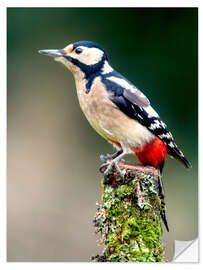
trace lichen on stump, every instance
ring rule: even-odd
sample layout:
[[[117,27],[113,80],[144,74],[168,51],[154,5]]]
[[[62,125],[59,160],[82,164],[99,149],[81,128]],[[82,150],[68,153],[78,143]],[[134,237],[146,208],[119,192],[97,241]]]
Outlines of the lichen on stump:
[[[96,255],[91,258],[92,261],[115,262],[164,262],[164,251],[162,241],[162,223],[160,214],[161,208],[161,202],[159,196],[158,171],[151,167],[145,167],[124,162],[120,162],[118,167],[125,170],[125,179],[121,181],[114,168],[108,176],[108,183],[104,183],[104,180],[102,180],[103,193],[102,198],[102,203],[96,205],[98,206],[96,214],[93,221],[96,229],[96,233],[100,233],[101,235],[99,242],[104,245],[104,249],[102,255]],[[103,167],[102,172],[106,169]]]

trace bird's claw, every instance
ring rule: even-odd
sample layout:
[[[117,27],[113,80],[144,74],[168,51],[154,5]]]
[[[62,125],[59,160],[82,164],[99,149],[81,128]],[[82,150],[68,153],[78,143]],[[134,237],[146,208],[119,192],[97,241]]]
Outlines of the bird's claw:
[[[107,154],[105,155],[101,154],[100,156],[100,160],[103,162],[105,162],[110,159],[112,159],[112,155],[111,154]]]
[[[114,166],[119,175],[122,181],[123,180],[125,179],[125,173],[123,173],[121,169],[119,167],[117,163],[118,162],[115,162],[114,160],[109,163],[106,163],[102,165],[102,168],[106,166],[107,166],[106,170],[104,172],[104,179],[107,180],[109,173]]]
[[[108,167],[109,163],[106,162],[102,164],[99,169],[102,173],[103,171],[101,170],[105,167]],[[105,172],[105,171],[104,170],[104,172]]]
[[[102,162],[104,162],[105,163],[101,165],[100,170],[102,172],[104,173],[104,178],[104,182],[107,183],[109,182],[109,173],[112,169],[114,167],[120,177],[123,182],[125,178],[125,172],[124,174],[120,168],[119,169],[118,163],[121,159],[126,153],[124,153],[122,149],[113,154],[112,155],[108,154],[106,156],[102,155],[100,155],[100,158]],[[103,172],[103,169],[105,169],[105,171]]]
[[[115,154],[107,154],[105,155],[101,154],[100,156],[100,160],[105,163],[106,163],[107,160],[110,160],[114,158],[115,156]],[[125,162],[125,159],[121,159],[120,161]]]

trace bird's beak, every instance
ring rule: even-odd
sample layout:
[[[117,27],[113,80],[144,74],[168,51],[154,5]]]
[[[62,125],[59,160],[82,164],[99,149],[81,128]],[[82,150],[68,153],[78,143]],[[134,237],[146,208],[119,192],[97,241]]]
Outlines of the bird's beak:
[[[41,54],[43,54],[48,56],[57,57],[61,57],[65,55],[66,55],[66,51],[62,49],[57,49],[59,50],[55,49],[47,49],[45,50],[41,50],[37,51]]]

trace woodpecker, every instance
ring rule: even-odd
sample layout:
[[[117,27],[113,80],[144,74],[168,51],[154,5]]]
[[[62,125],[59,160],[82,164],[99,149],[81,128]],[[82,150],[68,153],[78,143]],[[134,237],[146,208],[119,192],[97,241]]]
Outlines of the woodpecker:
[[[106,177],[114,165],[121,177],[124,177],[123,173],[117,164],[126,154],[132,154],[136,155],[141,165],[149,165],[159,170],[160,174],[160,183],[162,187],[161,175],[167,155],[178,160],[187,168],[191,167],[189,162],[176,144],[172,135],[155,110],[151,107],[149,99],[132,83],[118,72],[114,70],[110,63],[107,55],[103,48],[95,42],[87,41],[79,41],[68,45],[64,49],[44,50],[38,51],[42,54],[54,57],[55,59],[63,64],[72,72],[74,77],[80,106],[90,124],[96,131],[116,148],[117,152],[112,155],[101,156],[102,161],[108,162],[103,165],[108,165],[103,175]],[[167,229],[168,227],[164,212],[162,217]],[[165,196],[160,192],[163,198]]]

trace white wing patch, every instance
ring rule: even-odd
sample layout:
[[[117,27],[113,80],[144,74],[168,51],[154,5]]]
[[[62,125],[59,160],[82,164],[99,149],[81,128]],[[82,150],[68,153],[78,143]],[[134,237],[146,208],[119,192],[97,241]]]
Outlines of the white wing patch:
[[[143,107],[146,108],[150,107],[150,103],[146,96],[138,89],[132,84],[123,78],[116,77],[114,76],[109,76],[108,79],[124,89],[123,94],[123,95],[127,100],[136,105],[140,107],[139,108],[143,109]]]
[[[154,121],[149,127],[150,130],[155,130],[156,129],[163,128],[160,121],[158,120],[154,120]]]
[[[167,128],[166,124],[162,121],[161,122],[162,126],[165,128]],[[169,132],[171,136],[172,138],[172,134]]]
[[[180,156],[184,157],[184,156],[183,152],[179,149],[179,152]]]
[[[176,147],[175,146],[173,142],[171,141],[168,145],[172,148]]]
[[[143,119],[143,117],[139,114],[138,113],[139,118]]]
[[[113,77],[115,76],[112,76],[108,77],[108,80],[110,80],[116,83],[126,89],[129,89],[132,93],[136,93],[138,90],[137,88],[130,84],[125,80],[123,78]],[[144,96],[143,93],[142,95]]]
[[[155,117],[159,117],[159,116],[155,110],[150,106],[146,107],[143,109],[148,113],[148,117],[150,118]],[[158,122],[161,124],[162,124],[160,121]]]
[[[159,138],[164,139],[162,138],[172,139],[173,138],[171,133],[169,131],[168,133],[160,135],[159,134]]]
[[[110,80],[116,83],[126,89],[131,91],[132,93],[137,94],[140,98],[147,99],[145,95],[138,89],[134,86],[130,84],[125,80],[121,78],[117,78],[117,77],[112,76],[107,79]],[[148,114],[148,116],[149,118],[154,117],[159,117],[159,116],[155,110],[149,105],[150,106],[144,107],[144,109]],[[161,120],[162,123],[161,123],[163,127],[167,127],[166,126]],[[143,109],[141,106],[140,108],[143,110]]]

